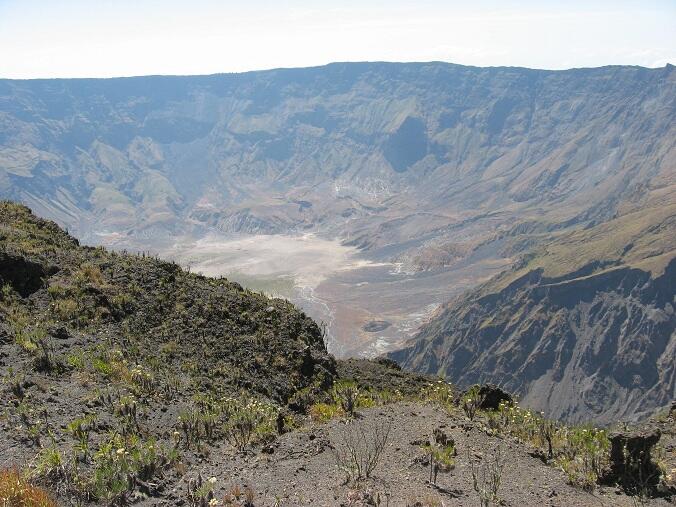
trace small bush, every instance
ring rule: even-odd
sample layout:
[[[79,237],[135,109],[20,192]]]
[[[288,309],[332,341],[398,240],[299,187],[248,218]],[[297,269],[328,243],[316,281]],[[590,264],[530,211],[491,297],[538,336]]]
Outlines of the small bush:
[[[470,462],[473,483],[473,487],[479,498],[482,507],[487,507],[492,503],[499,506],[500,502],[498,493],[501,483],[504,466],[505,462],[502,453],[501,447],[497,447],[491,457],[484,459],[480,465],[476,464],[471,455],[471,453],[468,449],[468,458]]]
[[[88,285],[96,287],[102,287],[105,282],[104,278],[98,266],[90,263],[83,263],[78,271],[74,275],[74,279],[77,285],[82,287]]]
[[[309,413],[312,419],[317,422],[326,422],[339,415],[343,413],[341,407],[335,404],[318,403],[311,406],[309,410]]]
[[[79,455],[82,461],[87,461],[89,454],[89,440],[90,432],[94,429],[96,417],[93,415],[87,415],[74,420],[67,425],[67,430],[76,441],[75,448]]]
[[[220,438],[224,438],[239,451],[244,451],[252,442],[269,440],[275,436],[279,411],[277,407],[269,403],[249,398],[229,398],[219,401],[215,401],[207,397],[198,397],[195,401],[195,406],[186,408],[180,412],[178,420],[178,427],[187,446],[200,443],[202,439],[212,441]]]
[[[193,408],[189,408],[179,412],[178,421],[179,427],[183,434],[185,442],[188,447],[194,443],[198,443],[200,439],[199,414],[197,410]]]
[[[39,411],[30,404],[29,398],[24,398],[17,406],[16,412],[20,419],[22,426],[26,429],[27,435],[32,441],[34,444],[39,446],[41,442],[41,434],[46,428],[46,424],[45,419],[47,416],[44,411]]]
[[[78,326],[81,322],[79,320],[80,309],[77,300],[70,298],[62,298],[54,301],[50,307],[55,317],[64,322],[77,321]]]
[[[454,440],[447,437],[445,433],[439,429],[435,429],[432,438],[429,443],[422,446],[423,450],[428,454],[430,473],[429,482],[436,485],[437,477],[439,472],[446,473],[450,472],[453,468],[455,464],[456,449]]]
[[[26,327],[15,328],[15,342],[23,348],[26,351],[32,354],[36,354],[40,346],[44,341],[46,339],[47,333],[45,329],[38,327],[29,328],[27,325]]]
[[[253,489],[246,487],[243,489],[236,485],[231,488],[225,495],[223,499],[223,505],[226,507],[254,507],[254,501],[255,495]]]
[[[105,441],[101,445],[93,458],[93,475],[86,483],[86,489],[94,498],[107,501],[112,504],[125,502],[129,494],[136,486],[140,482],[146,483],[151,479],[165,466],[171,462],[170,454],[166,452],[152,439],[144,441],[135,435],[125,438],[118,434],[113,434]]]
[[[479,393],[479,386],[473,386],[464,394],[462,398],[461,403],[463,410],[471,422],[474,418],[481,402],[481,397]]]
[[[77,350],[71,353],[66,356],[66,364],[71,368],[81,371],[85,369],[87,365],[87,359],[85,352],[81,350]]]
[[[360,395],[360,391],[355,382],[351,381],[343,381],[341,382],[337,382],[333,389],[333,394],[334,398],[340,405],[343,411],[350,417],[354,417],[357,406],[358,399]]]
[[[587,490],[592,490],[608,465],[610,444],[606,431],[587,426],[562,428],[564,445],[556,462],[566,474],[571,484]]]
[[[334,455],[337,465],[346,475],[346,482],[353,480],[357,481],[369,478],[377,466],[381,459],[388,442],[392,424],[389,420],[381,419],[370,423],[359,421],[354,421],[346,424],[339,436],[339,440],[334,449]]]
[[[515,403],[502,402],[497,411],[487,414],[489,431],[495,433],[507,433],[535,447],[543,459],[554,463],[565,472],[571,484],[587,490],[593,489],[609,464],[610,443],[606,431],[586,425],[567,427],[546,418],[540,413],[521,408]]]
[[[205,481],[199,473],[197,478],[188,480],[187,489],[189,504],[192,507],[209,507],[218,505],[218,501],[216,500],[213,492],[216,482],[216,478],[212,477]]]
[[[66,465],[62,456],[58,449],[54,444],[41,450],[37,457],[37,464],[35,470],[35,476],[49,480],[57,480],[63,477]]]
[[[120,397],[114,407],[114,414],[120,419],[121,433],[126,436],[139,433],[140,429],[138,418],[138,405],[136,399],[132,396],[129,395]]]
[[[309,405],[308,412],[312,419],[317,422],[325,422],[335,417],[342,416],[354,417],[357,409],[362,408],[367,408],[401,399],[400,394],[382,391],[361,390],[354,381],[340,381],[335,384],[331,392],[332,403],[321,402]]]
[[[226,438],[231,445],[241,452],[250,444],[256,435],[260,437],[274,434],[274,416],[267,409],[265,405],[254,400],[244,405],[234,405],[230,407],[230,412],[227,420],[223,427],[224,433]]]
[[[442,380],[439,380],[434,383],[430,383],[423,391],[421,394],[421,398],[426,401],[437,404],[448,412],[452,412],[455,408],[455,390],[452,385]]]
[[[65,371],[66,367],[61,360],[54,352],[53,348],[44,339],[37,344],[37,350],[35,351],[34,364],[36,370],[41,372],[50,373],[59,373]]]
[[[36,457],[36,465],[32,473],[32,477],[41,482],[47,484],[56,492],[65,494],[72,490],[77,478],[77,468],[73,462],[66,461],[54,443],[51,446],[43,448]]]

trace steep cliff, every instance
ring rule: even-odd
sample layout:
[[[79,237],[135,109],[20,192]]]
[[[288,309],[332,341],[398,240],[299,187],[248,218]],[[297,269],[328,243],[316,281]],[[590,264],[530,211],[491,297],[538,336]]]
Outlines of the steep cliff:
[[[412,346],[390,354],[405,367],[424,372],[441,374],[453,381],[466,385],[481,382],[496,382],[519,394],[526,405],[545,412],[550,416],[570,421],[592,420],[602,423],[645,416],[676,398],[676,314],[674,310],[674,294],[676,283],[676,259],[672,259],[662,274],[655,277],[640,269],[589,264],[577,272],[554,278],[543,276],[542,269],[530,271],[495,293],[468,295],[452,303],[432,322],[422,329]]]

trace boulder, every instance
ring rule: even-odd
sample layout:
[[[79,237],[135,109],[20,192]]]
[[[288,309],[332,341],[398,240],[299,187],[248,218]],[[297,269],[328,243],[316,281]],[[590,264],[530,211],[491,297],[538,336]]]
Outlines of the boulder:
[[[55,338],[61,340],[65,340],[70,338],[70,334],[65,326],[54,326],[49,329],[49,334]]]
[[[56,270],[53,267],[47,268],[20,255],[15,255],[5,252],[0,252],[0,285],[8,284],[18,293],[25,298],[43,286],[43,278],[51,274]]]
[[[482,410],[497,410],[502,402],[511,403],[513,402],[513,397],[508,393],[496,385],[492,384],[484,384],[479,387],[479,398],[480,400],[478,408]]]
[[[651,428],[626,431],[615,431],[608,436],[611,444],[610,456],[611,464],[609,472],[603,482],[620,484],[627,492],[631,493],[653,488],[659,483],[660,470],[657,464],[653,463],[651,453],[653,448],[658,442],[661,436],[660,430]]]

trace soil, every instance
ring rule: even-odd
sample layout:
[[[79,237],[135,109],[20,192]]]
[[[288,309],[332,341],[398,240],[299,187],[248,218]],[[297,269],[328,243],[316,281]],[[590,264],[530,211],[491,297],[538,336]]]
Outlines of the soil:
[[[322,506],[361,505],[356,499],[367,494],[380,495],[381,505],[412,506],[419,502],[423,505],[466,506],[480,505],[473,487],[468,455],[478,463],[494,456],[498,447],[506,459],[499,496],[505,506],[633,506],[633,500],[616,489],[603,487],[589,493],[569,485],[563,472],[542,463],[541,459],[531,456],[529,447],[510,439],[501,439],[489,436],[462,416],[454,417],[433,406],[410,403],[400,403],[361,411],[357,424],[368,425],[384,419],[392,423],[390,439],[381,461],[371,478],[359,484],[345,483],[345,476],[336,465],[334,447],[340,444],[343,432],[349,427],[344,420],[333,420],[325,424],[313,424],[302,430],[285,434],[273,443],[267,453],[260,451],[237,455],[227,443],[212,449],[208,457],[190,465],[190,471],[172,487],[164,500],[147,500],[143,505],[179,505],[186,492],[187,479],[200,474],[205,478],[216,477],[215,498],[220,498],[235,486],[252,488],[255,493],[255,505],[270,506],[279,505],[292,506],[307,505]],[[455,467],[449,474],[439,474],[436,486],[429,483],[429,473],[420,444],[429,439],[434,428],[440,428],[455,441],[458,452]],[[667,500],[652,500],[651,505],[670,505]]]

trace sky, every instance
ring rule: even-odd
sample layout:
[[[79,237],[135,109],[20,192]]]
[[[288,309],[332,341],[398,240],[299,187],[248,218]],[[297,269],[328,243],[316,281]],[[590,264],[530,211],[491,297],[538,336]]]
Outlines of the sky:
[[[398,0],[342,0],[236,1],[223,0],[0,0],[0,78],[103,77],[162,74],[200,74],[321,65],[337,61],[440,61],[479,66],[518,66],[549,69],[625,64],[659,67],[676,62],[676,0],[538,0],[419,0],[414,2]]]

